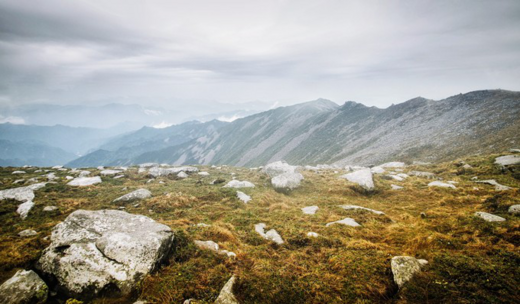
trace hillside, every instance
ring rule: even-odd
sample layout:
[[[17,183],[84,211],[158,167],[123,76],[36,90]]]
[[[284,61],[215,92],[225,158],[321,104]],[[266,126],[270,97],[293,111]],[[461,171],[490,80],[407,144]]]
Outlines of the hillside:
[[[515,303],[519,298],[520,266],[520,217],[508,211],[510,206],[520,204],[520,165],[501,167],[494,163],[497,157],[508,153],[468,157],[451,162],[388,168],[386,173],[374,175],[375,191],[367,192],[339,177],[349,171],[342,168],[299,170],[305,177],[300,187],[290,192],[275,192],[266,173],[241,167],[222,167],[198,166],[199,171],[206,171],[209,175],[194,173],[183,179],[174,175],[151,178],[148,173],[133,167],[124,172],[122,179],[103,175],[101,183],[85,187],[73,187],[66,184],[68,175],[77,176],[79,171],[50,169],[58,178],[35,193],[34,206],[24,221],[16,212],[19,202],[9,199],[0,202],[0,284],[20,269],[32,269],[44,250],[50,243],[49,236],[53,227],[78,209],[95,210],[124,210],[129,213],[145,215],[173,229],[175,236],[173,249],[167,263],[146,277],[135,293],[126,298],[116,297],[109,292],[92,303],[133,303],[137,299],[153,303],[181,303],[191,298],[193,303],[213,303],[230,277],[237,278],[230,290],[240,303]],[[429,262],[400,289],[395,283],[391,263],[394,256],[409,256]],[[0,168],[0,190],[21,187],[13,180],[35,178],[41,182],[48,180],[36,168]],[[117,198],[139,188],[150,189],[152,197],[136,202],[112,202]],[[284,241],[280,245],[261,237],[255,230],[257,223],[265,223],[268,229],[275,229]],[[219,178],[228,183],[233,178],[254,183],[254,188],[232,189],[211,182]],[[236,257],[224,255],[197,246],[196,240],[217,242],[221,249],[234,252]],[[476,216],[474,212],[488,212],[504,218],[502,222],[488,222]],[[361,226],[325,225],[346,217],[355,220]],[[497,191],[492,185],[477,183],[476,180],[493,180],[512,189]],[[378,214],[367,210],[344,210],[340,205],[355,205],[383,212]],[[246,204],[237,199],[237,191],[242,191],[253,199]],[[452,188],[439,188],[428,185],[433,181],[451,183]],[[48,300],[64,302],[68,298],[59,291]],[[24,237],[17,236],[24,229],[33,229],[37,234]],[[317,206],[315,215],[305,214],[300,208]],[[391,172],[410,175],[401,181],[391,178]],[[433,177],[415,176],[413,171],[430,172]],[[89,169],[91,177],[100,175],[99,169]],[[44,211],[45,206],[56,206],[58,210]],[[25,170],[26,174],[11,174],[16,170]],[[317,233],[317,237],[307,236],[310,231]]]
[[[60,165],[68,162],[76,157],[76,155],[58,148],[49,146],[43,143],[32,142],[16,142],[4,140],[0,140],[0,166],[4,167],[9,166],[23,166],[29,164],[37,166],[51,166]]]
[[[148,151],[134,158],[132,164],[155,162],[177,164],[221,164],[253,167],[280,160],[285,160],[295,164],[358,164],[365,165],[397,159],[409,161],[443,161],[476,154],[490,153],[510,148],[520,141],[520,93],[501,90],[486,90],[457,95],[439,101],[417,98],[383,109],[368,107],[356,102],[346,102],[341,108],[329,101],[321,100],[275,109],[240,119],[185,143],[164,148],[159,145],[148,147]],[[95,165],[113,164],[100,162]]]

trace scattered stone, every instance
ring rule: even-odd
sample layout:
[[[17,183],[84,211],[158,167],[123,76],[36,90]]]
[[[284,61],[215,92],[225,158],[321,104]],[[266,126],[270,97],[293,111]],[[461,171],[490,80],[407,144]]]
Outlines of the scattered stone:
[[[91,172],[89,171],[84,170],[79,173],[79,177],[88,177],[86,176],[90,175]]]
[[[107,169],[109,170],[103,170],[99,173],[103,176],[105,176],[114,175],[122,173],[122,171],[120,170],[113,170]]]
[[[306,206],[308,207],[301,208],[301,209],[304,214],[313,215],[316,213],[319,208],[318,206]]]
[[[182,171],[178,173],[177,176],[178,178],[182,178],[183,179],[188,177],[188,173],[187,175],[184,171]]]
[[[400,289],[405,283],[411,280],[414,275],[420,271],[422,266],[426,265],[428,263],[426,260],[418,259],[408,256],[394,256],[391,261],[391,267],[395,283],[396,283]]]
[[[57,175],[56,177],[55,173],[52,172],[46,175],[46,176],[48,180],[49,181],[53,181],[57,179]]]
[[[509,155],[505,156],[502,156],[495,159],[495,164],[501,165],[502,166],[506,166],[520,164],[520,156],[518,155]]]
[[[24,230],[18,233],[19,236],[22,237],[29,237],[37,235],[37,232],[35,230],[27,229],[25,230]]]
[[[328,227],[335,224],[340,224],[355,227],[362,226],[353,219],[351,218],[344,218],[344,219],[332,222],[326,224],[326,227]]]
[[[481,218],[488,222],[501,222],[506,220],[506,219],[499,216],[484,212],[476,212],[475,215],[476,216]]]
[[[392,184],[391,185],[391,189],[394,190],[400,190],[404,188],[401,186],[396,185]]]
[[[147,217],[140,215],[133,215],[122,211],[112,210],[101,210],[97,211],[77,210],[69,215],[64,221],[53,228],[51,239],[52,243],[43,253],[36,266],[43,272],[55,277],[60,289],[72,296],[87,299],[97,295],[101,291],[112,286],[116,287],[123,296],[132,292],[137,284],[149,273],[156,269],[160,263],[166,259],[172,245],[174,236],[172,231],[168,226],[158,223]]]
[[[71,176],[66,176],[66,178],[65,176],[66,180],[72,180],[75,178]]]
[[[13,171],[12,174],[26,174],[26,172],[24,171]]]
[[[57,208],[59,207],[53,206],[47,206],[43,208],[43,211],[47,212],[51,212],[59,209]]]
[[[236,277],[233,275],[224,286],[215,302],[215,304],[239,304],[238,300],[237,300],[232,291],[234,283],[235,283]]]
[[[397,175],[386,175],[389,177],[395,180],[399,181],[403,181],[405,179]]]
[[[20,216],[20,217],[23,221],[28,215],[30,211],[34,206],[34,204],[32,201],[28,201],[19,205],[16,211]]]
[[[340,207],[346,210],[364,210],[369,211],[378,215],[384,215],[385,213],[381,211],[378,211],[376,210],[363,207],[354,205],[340,205]]]
[[[379,167],[384,168],[401,168],[406,167],[406,164],[403,162],[390,162],[379,165]]]
[[[515,204],[517,205],[513,205],[509,207],[508,212],[512,214],[520,214],[520,204]]]
[[[419,177],[434,178],[435,176],[435,174],[430,172],[418,171],[410,171],[409,174],[415,176]]]
[[[496,180],[484,180],[480,181],[476,181],[474,182],[487,184],[495,186],[495,191],[504,191],[512,189],[513,188],[503,185],[499,184]]]
[[[248,181],[243,181],[233,180],[229,182],[224,186],[222,187],[229,188],[254,188],[255,186],[254,184]]]
[[[271,177],[271,178],[281,174],[288,173],[295,173],[297,168],[296,166],[292,166],[282,161],[279,161],[268,164],[261,170],[265,173]]]
[[[208,172],[202,171],[204,172],[199,172],[198,175],[205,176],[209,176],[210,174]]]
[[[255,231],[259,234],[265,239],[270,240],[280,245],[284,243],[283,239],[281,237],[276,230],[272,229],[264,233],[264,232],[266,225],[265,223],[260,223],[255,225]]]
[[[472,167],[472,166],[468,164],[464,164],[463,167],[465,169],[471,169]]]
[[[103,166],[98,166],[97,169],[99,170],[103,170],[106,168]]]
[[[340,178],[344,178],[351,182],[357,183],[359,185],[365,189],[370,191],[371,190],[375,188],[372,176],[370,169],[363,169],[356,171],[340,176]]]
[[[515,153],[520,153],[520,149],[510,149],[510,152]]]
[[[61,165],[57,165],[55,166],[54,166],[50,169],[61,169],[64,167]]]
[[[118,179],[123,178],[126,176],[124,175],[118,175],[114,177],[114,179]]]
[[[142,189],[140,189],[136,190],[120,197],[114,200],[113,202],[128,202],[145,199],[152,197],[152,193],[149,190],[140,188]]]
[[[8,199],[12,199],[16,200],[20,202],[25,202],[32,201],[35,197],[34,191],[38,190],[45,187],[46,183],[38,183],[32,185],[10,189],[2,190],[0,192],[0,200]]]
[[[427,216],[425,212],[421,212],[420,215],[421,218],[426,218]]]
[[[182,171],[185,173],[194,173],[199,171],[199,169],[195,167],[187,166],[181,166],[183,167],[165,168],[157,167],[153,167],[148,170],[148,174],[154,177],[173,175],[177,175],[178,174]]]
[[[19,304],[42,304],[46,302],[48,294],[48,288],[44,281],[32,270],[19,270],[15,275],[3,283],[0,287],[0,303]]]
[[[88,186],[100,183],[102,182],[101,178],[98,176],[94,176],[96,177],[78,177],[68,183],[67,185],[72,186]]]
[[[383,167],[378,166],[376,167],[374,167],[370,169],[373,174],[381,174],[385,173],[385,169],[381,168]]]
[[[199,223],[195,225],[198,227],[211,227],[211,225],[203,223]]]
[[[205,241],[195,240],[194,242],[197,247],[201,249],[204,249],[213,251],[221,255],[225,255],[229,257],[236,257],[236,253],[225,250],[221,250],[220,251],[219,246],[216,242],[212,241]]]
[[[276,190],[293,190],[301,185],[300,184],[300,183],[304,178],[302,174],[295,172],[292,172],[288,173],[284,173],[276,176],[271,179],[271,182],[273,186]]]
[[[238,199],[239,199],[245,203],[247,204],[252,198],[248,195],[240,191],[237,191],[237,195]]]
[[[455,189],[457,188],[453,185],[448,183],[444,183],[439,181],[435,181],[428,184],[428,187],[435,187],[450,188]]]
[[[307,237],[319,237],[319,234],[315,232],[308,232],[307,235]]]

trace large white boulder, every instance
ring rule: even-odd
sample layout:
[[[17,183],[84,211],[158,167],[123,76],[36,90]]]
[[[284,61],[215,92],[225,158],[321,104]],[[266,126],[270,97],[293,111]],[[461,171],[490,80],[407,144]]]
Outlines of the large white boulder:
[[[411,280],[414,275],[420,271],[422,266],[426,265],[428,263],[426,260],[418,259],[408,256],[394,256],[391,261],[391,267],[395,283],[396,283],[400,289],[405,283]]]
[[[264,167],[263,167],[262,171],[271,177],[274,177],[281,174],[288,173],[292,173],[296,172],[297,167],[296,166],[292,166],[282,161],[278,161],[269,164]]]
[[[248,181],[246,181],[232,180],[222,187],[227,188],[254,188],[255,186],[254,184]]]
[[[140,189],[136,190],[120,197],[114,200],[113,202],[128,202],[150,198],[152,194],[149,190],[140,188],[142,189]]]
[[[346,179],[351,182],[356,183],[362,187],[367,190],[373,190],[375,187],[371,170],[369,168],[365,168],[365,169],[358,170],[341,176],[339,177]]]
[[[59,289],[67,292],[70,296],[89,299],[95,296],[104,289],[111,287],[117,289],[117,293],[125,295],[130,293],[139,282],[149,273],[156,269],[160,263],[166,259],[171,249],[174,236],[172,231],[168,226],[160,224],[149,218],[141,215],[133,215],[119,210],[101,210],[97,211],[77,210],[69,215],[64,221],[54,227],[52,231],[50,246],[44,250],[36,266],[44,273],[51,275],[56,278]]]
[[[48,294],[48,288],[44,281],[32,270],[19,270],[15,275],[3,283],[0,287],[0,303],[19,304],[42,304],[46,302]]]
[[[287,173],[284,173],[276,176],[271,179],[271,182],[273,186],[276,190],[292,190],[300,186],[301,181],[304,179],[303,175],[299,173],[295,172],[291,172]]]
[[[78,177],[68,183],[67,185],[74,186],[88,186],[100,183],[102,182],[101,178],[98,176],[94,176],[96,177]]]

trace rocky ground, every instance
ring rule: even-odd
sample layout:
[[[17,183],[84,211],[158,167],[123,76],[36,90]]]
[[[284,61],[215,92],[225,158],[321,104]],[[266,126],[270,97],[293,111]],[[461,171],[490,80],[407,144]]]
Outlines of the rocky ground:
[[[73,170],[65,168],[0,168],[0,301],[23,303],[18,294],[25,295],[26,301],[56,303],[133,303],[138,300],[153,303],[432,303],[519,303],[520,257],[518,247],[520,243],[520,167],[518,154],[512,151],[507,153],[474,157],[441,164],[404,164],[396,162],[371,168],[318,166],[297,168],[280,163],[263,168],[245,168],[205,166],[175,168],[153,166]]]

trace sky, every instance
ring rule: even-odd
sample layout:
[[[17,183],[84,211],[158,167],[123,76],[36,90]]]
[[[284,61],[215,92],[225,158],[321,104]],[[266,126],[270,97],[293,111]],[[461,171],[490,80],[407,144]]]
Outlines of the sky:
[[[269,104],[288,105],[324,97],[340,104],[350,100],[373,106],[384,107],[419,96],[437,99],[475,90],[497,88],[520,91],[520,0],[398,1],[337,1],[319,0],[207,1],[53,0],[0,0],[0,105],[16,106],[24,104],[47,103],[64,105],[118,103],[173,108],[191,104],[263,102]]]

